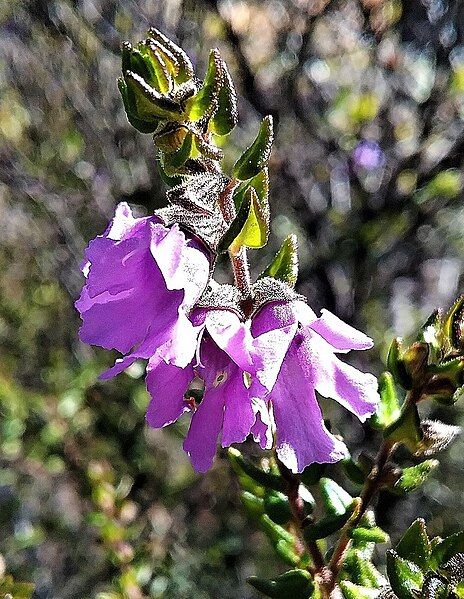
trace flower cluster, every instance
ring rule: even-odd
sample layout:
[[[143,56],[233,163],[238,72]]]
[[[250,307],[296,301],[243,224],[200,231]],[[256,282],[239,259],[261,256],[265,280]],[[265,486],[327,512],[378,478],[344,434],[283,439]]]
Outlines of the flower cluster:
[[[268,237],[268,187],[267,166],[272,138],[272,120],[265,119],[257,138],[235,165],[232,178],[219,173],[219,153],[212,152],[213,132],[227,133],[224,123],[233,126],[235,93],[224,62],[213,52],[203,85],[199,87],[185,53],[181,54],[158,32],[151,32],[151,38],[134,49],[125,45],[122,86],[126,109],[134,123],[148,122],[156,140],[165,139],[158,159],[167,181],[173,174],[177,184],[168,191],[169,205],[151,216],[135,219],[127,203],[120,204],[106,232],[89,243],[83,268],[86,282],[76,305],[82,319],[80,340],[124,354],[102,377],[113,377],[139,359],[148,360],[146,382],[151,399],[147,413],[148,425],[161,428],[177,420],[185,412],[191,412],[191,423],[183,446],[197,472],[211,468],[219,436],[223,447],[242,442],[250,435],[265,449],[275,445],[279,459],[293,472],[300,472],[311,463],[335,462],[347,455],[344,443],[327,429],[315,393],[334,399],[362,420],[374,413],[378,399],[376,378],[342,362],[336,354],[372,347],[372,340],[324,309],[319,318],[293,289],[297,265],[295,240],[290,237],[261,278],[250,284],[245,248],[263,247]],[[228,251],[235,276],[236,285],[218,285],[212,277],[218,253]],[[156,73],[164,75],[162,86],[156,78]],[[159,107],[170,105],[170,112]]]

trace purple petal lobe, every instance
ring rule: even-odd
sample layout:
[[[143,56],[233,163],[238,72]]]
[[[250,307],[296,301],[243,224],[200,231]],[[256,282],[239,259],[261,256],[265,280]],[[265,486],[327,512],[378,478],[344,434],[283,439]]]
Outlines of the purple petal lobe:
[[[184,395],[187,390],[188,386],[194,377],[193,367],[189,366],[183,369],[171,364],[168,364],[157,357],[149,362],[147,369],[146,385],[151,397],[146,416],[147,421],[150,426],[154,428],[158,428],[163,427],[177,420],[184,412],[188,410],[188,405],[184,399]]]
[[[280,372],[275,385],[270,395],[272,401],[277,434],[277,453],[280,460],[293,472],[300,472],[308,465],[315,462],[322,463],[333,463],[343,458],[346,454],[346,449],[343,443],[334,437],[325,427],[321,411],[316,399],[312,380],[308,369],[303,367],[304,362],[296,344],[292,344]]]
[[[346,351],[353,349],[359,350],[370,349],[373,345],[373,341],[368,336],[347,324],[326,309],[321,309],[322,316],[313,322],[310,327],[325,339],[335,350]]]
[[[321,395],[334,399],[353,413],[362,421],[374,413],[379,400],[377,380],[374,376],[368,373],[364,373],[338,359],[334,354],[330,345],[320,337],[307,329],[305,333],[306,337],[301,346],[302,359],[306,361],[312,374],[315,388]]]

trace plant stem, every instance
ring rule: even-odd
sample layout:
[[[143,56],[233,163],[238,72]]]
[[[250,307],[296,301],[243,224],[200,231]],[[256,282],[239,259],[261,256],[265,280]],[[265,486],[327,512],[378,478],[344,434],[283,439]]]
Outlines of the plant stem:
[[[355,518],[350,522],[348,527],[344,531],[335,549],[329,564],[329,567],[332,573],[332,588],[335,586],[337,578],[343,566],[345,557],[351,542],[350,533],[359,523],[375,496],[381,487],[386,465],[397,447],[397,443],[387,439],[385,439],[382,444],[377,455],[374,465],[366,480],[360,497],[361,501],[360,508]],[[404,408],[419,401],[422,395],[422,386],[418,386],[409,391],[404,404]]]
[[[229,256],[234,276],[236,286],[240,291],[242,296],[242,300],[248,300],[251,296],[251,281],[248,263],[247,252],[246,247],[241,247],[237,255],[229,251]],[[236,215],[236,212],[233,197],[233,191],[237,183],[236,179],[232,179],[219,196],[219,204],[225,221],[228,223],[232,222]]]
[[[306,548],[312,559],[313,566],[310,570],[315,579],[317,579],[320,584],[322,596],[324,599],[329,597],[329,593],[328,588],[331,584],[332,574],[330,570],[327,566],[323,555],[319,547],[316,542],[305,539],[304,534],[304,528],[309,522],[304,512],[304,507],[302,499],[299,494],[300,478],[294,474],[283,464],[276,458],[279,470],[287,485],[286,494],[288,498],[293,518],[293,522],[297,531],[299,541],[304,548]]]

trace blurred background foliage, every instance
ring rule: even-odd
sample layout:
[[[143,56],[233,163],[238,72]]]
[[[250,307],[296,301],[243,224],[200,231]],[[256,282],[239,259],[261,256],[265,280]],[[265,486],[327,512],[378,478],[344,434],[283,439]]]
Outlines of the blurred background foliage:
[[[458,0],[52,0],[11,0],[0,4],[0,555],[0,578],[5,569],[17,579],[35,582],[35,598],[139,599],[143,597],[242,599],[255,596],[244,581],[250,574],[273,575],[278,567],[264,540],[241,512],[236,485],[223,459],[205,477],[196,477],[180,447],[186,423],[150,432],[143,423],[147,397],[138,365],[115,381],[98,383],[98,373],[112,362],[108,353],[85,347],[76,340],[79,321],[72,305],[82,284],[79,266],[87,240],[102,231],[117,202],[129,201],[141,215],[163,205],[165,189],[156,172],[151,136],[138,134],[127,122],[115,82],[120,68],[119,46],[122,40],[139,41],[152,24],[179,42],[203,73],[209,49],[217,45],[229,65],[239,93],[240,121],[225,152],[229,167],[254,136],[261,116],[270,113],[275,117],[277,135],[271,165],[272,234],[268,249],[251,255],[254,272],[258,273],[289,231],[299,233],[301,269],[298,288],[315,310],[325,306],[374,337],[377,348],[357,359],[360,366],[378,373],[392,334],[408,335],[437,306],[445,306],[463,289],[464,221],[463,191],[464,107],[464,5]],[[416,515],[427,518],[431,535],[462,528],[464,448],[462,440],[449,449],[438,476],[414,497],[401,500],[385,494],[380,499],[379,524],[392,531],[394,541]],[[326,404],[335,429],[343,433],[354,453],[361,444],[374,446],[378,439],[345,413]],[[433,409],[432,415],[450,423],[463,423],[464,406]]]

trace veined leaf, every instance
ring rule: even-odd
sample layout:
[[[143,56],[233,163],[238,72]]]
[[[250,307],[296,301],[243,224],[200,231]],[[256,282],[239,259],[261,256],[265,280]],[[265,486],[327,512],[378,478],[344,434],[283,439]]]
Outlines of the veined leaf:
[[[150,28],[148,32],[149,36],[162,45],[164,49],[174,56],[178,66],[178,71],[175,77],[176,83],[182,83],[195,77],[193,66],[189,58],[182,48],[181,48],[157,29],[155,28]]]

